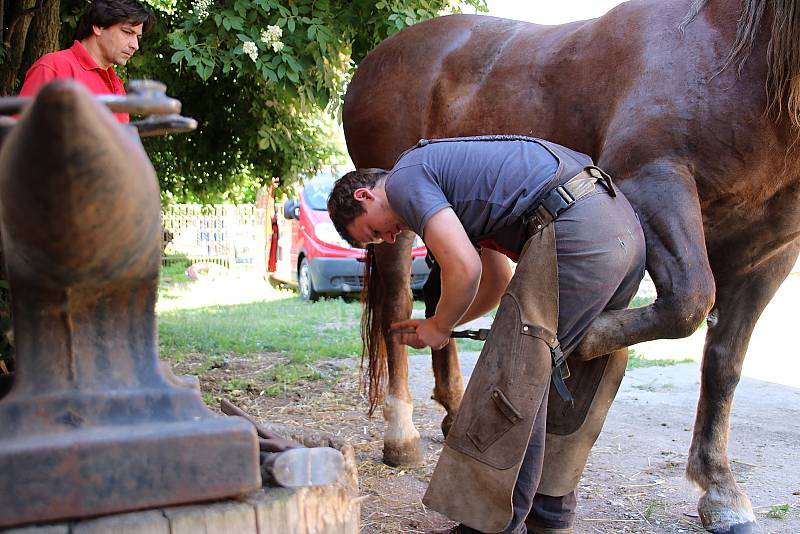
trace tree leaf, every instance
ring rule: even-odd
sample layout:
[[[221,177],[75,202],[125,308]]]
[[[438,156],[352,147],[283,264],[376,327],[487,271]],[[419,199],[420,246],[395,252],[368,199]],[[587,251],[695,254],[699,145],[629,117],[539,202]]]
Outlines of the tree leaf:
[[[294,33],[296,25],[295,20],[292,18],[287,21],[287,26],[290,33]]]

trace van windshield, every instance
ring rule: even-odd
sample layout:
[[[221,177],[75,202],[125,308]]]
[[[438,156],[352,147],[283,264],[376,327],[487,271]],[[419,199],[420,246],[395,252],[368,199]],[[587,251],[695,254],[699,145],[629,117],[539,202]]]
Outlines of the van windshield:
[[[319,174],[304,184],[303,195],[306,203],[312,210],[319,211],[326,211],[328,198],[333,187],[334,181],[334,177],[329,174]]]

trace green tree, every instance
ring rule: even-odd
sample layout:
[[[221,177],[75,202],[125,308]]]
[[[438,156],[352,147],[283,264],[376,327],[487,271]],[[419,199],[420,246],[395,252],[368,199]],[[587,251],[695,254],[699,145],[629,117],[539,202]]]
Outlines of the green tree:
[[[462,5],[485,11],[485,0],[191,0],[145,0],[158,13],[159,25],[154,33],[143,38],[142,51],[131,59],[125,73],[131,78],[153,78],[166,82],[169,94],[183,101],[183,114],[198,119],[200,126],[193,134],[145,139],[145,145],[159,175],[163,190],[176,200],[212,201],[225,197],[240,201],[251,186],[278,176],[285,187],[324,164],[340,151],[332,134],[332,118],[338,112],[345,86],[357,62],[380,41],[405,27],[440,14],[460,11]],[[77,16],[83,7],[83,0],[25,0],[30,27],[45,7],[60,2],[61,22],[61,47],[70,43]],[[19,61],[11,62],[5,47],[3,74],[18,83],[28,66],[22,53]],[[13,0],[0,0],[7,12]],[[27,40],[37,41],[30,33]]]

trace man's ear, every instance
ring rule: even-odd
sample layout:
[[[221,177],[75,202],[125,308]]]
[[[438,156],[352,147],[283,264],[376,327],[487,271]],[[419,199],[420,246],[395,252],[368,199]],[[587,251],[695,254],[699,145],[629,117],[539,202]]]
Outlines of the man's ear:
[[[101,27],[96,25],[93,25],[93,33],[94,35],[99,37],[102,33],[104,28]]]
[[[375,196],[372,190],[366,187],[362,187],[356,189],[353,194],[354,198],[359,201],[363,201],[374,200]]]

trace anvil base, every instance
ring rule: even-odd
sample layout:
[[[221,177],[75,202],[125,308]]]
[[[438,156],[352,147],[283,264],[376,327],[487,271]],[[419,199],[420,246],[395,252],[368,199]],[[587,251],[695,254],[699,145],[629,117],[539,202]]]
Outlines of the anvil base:
[[[0,527],[36,522],[100,515],[123,511],[224,498],[248,493],[260,487],[258,448],[255,431],[250,423],[235,417],[208,417],[186,422],[164,422],[100,427],[91,429],[82,428],[50,434],[45,433],[0,440]]]

